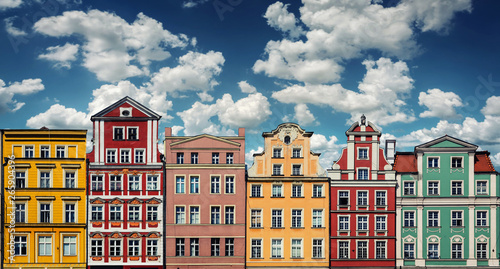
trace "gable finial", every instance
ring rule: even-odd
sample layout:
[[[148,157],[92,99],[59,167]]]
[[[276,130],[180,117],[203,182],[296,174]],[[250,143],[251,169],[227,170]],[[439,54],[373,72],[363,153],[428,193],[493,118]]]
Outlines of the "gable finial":
[[[361,119],[361,125],[366,125],[366,118],[364,114],[362,114]]]

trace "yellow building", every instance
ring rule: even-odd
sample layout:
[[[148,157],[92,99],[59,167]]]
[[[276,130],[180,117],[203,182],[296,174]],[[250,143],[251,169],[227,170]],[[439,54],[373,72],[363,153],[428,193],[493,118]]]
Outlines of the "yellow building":
[[[3,268],[86,268],[86,262],[86,144],[86,130],[50,130],[46,128],[38,130],[3,130],[2,138],[3,156],[3,172],[4,206],[2,210],[4,215],[3,246]]]
[[[246,260],[247,268],[263,267],[282,268],[329,268],[329,183],[325,170],[319,165],[319,154],[313,153],[310,148],[310,139],[313,133],[306,132],[295,123],[285,123],[280,125],[273,131],[263,133],[265,144],[264,152],[254,155],[254,163],[248,171],[247,188],[247,232],[246,241],[247,247]]]

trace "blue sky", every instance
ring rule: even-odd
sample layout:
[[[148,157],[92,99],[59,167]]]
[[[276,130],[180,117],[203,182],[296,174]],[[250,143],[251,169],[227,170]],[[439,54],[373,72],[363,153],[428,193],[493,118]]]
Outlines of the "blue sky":
[[[414,146],[446,134],[471,142],[490,152],[495,166],[500,167],[500,56],[500,21],[497,16],[500,6],[498,1],[443,0],[363,1],[326,1],[310,0],[281,2],[240,0],[108,1],[48,0],[44,1],[0,0],[0,128],[91,128],[89,117],[127,94],[162,115],[161,128],[170,126],[178,136],[208,133],[216,135],[235,135],[239,126],[247,129],[247,162],[251,164],[251,154],[262,150],[263,142],[261,134],[286,121],[297,122],[305,129],[315,133],[312,139],[313,151],[322,152],[322,165],[328,169],[346,143],[345,130],[363,114],[383,131],[383,139],[396,138],[398,151],[412,150]]]

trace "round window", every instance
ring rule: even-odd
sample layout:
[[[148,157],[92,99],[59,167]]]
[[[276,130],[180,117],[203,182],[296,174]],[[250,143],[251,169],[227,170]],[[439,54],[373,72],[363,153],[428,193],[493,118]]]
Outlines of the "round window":
[[[291,139],[290,136],[285,136],[284,139],[284,143],[288,145],[289,144],[291,143]]]
[[[129,116],[130,115],[130,111],[128,110],[123,110],[122,112],[122,116]]]

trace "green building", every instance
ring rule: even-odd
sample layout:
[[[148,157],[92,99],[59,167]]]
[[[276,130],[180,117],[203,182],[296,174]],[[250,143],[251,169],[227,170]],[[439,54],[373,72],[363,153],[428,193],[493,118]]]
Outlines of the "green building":
[[[477,150],[477,146],[449,136],[444,136],[415,147],[414,152],[397,152],[394,165],[398,184],[396,213],[397,241],[396,254],[397,266],[410,267],[439,266],[455,268],[466,267],[482,267],[499,266],[498,233],[498,216],[497,212],[499,189],[499,176],[493,166],[489,157],[489,152]]]

